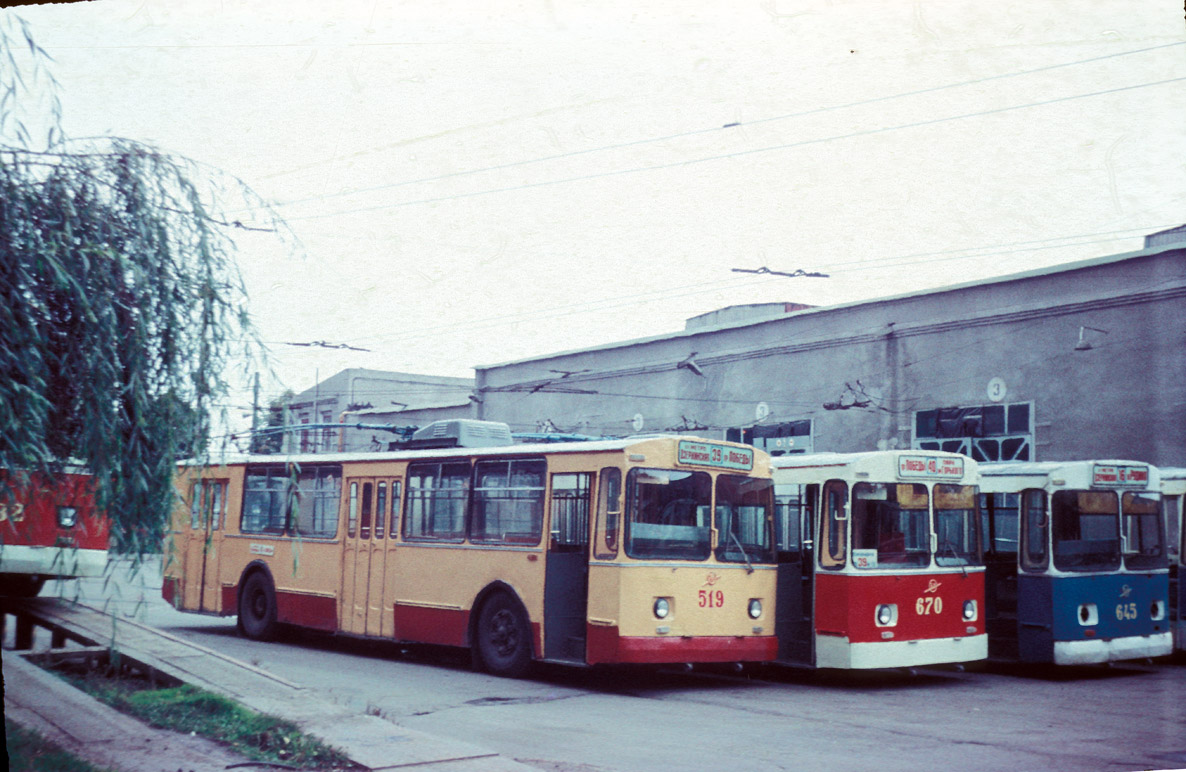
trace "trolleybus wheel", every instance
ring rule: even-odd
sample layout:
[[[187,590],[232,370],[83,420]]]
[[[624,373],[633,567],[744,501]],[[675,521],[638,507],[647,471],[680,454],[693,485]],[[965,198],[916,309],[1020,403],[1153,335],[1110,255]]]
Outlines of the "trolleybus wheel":
[[[44,578],[36,576],[14,574],[3,576],[0,580],[0,595],[11,597],[33,597],[39,594],[45,582]]]
[[[526,618],[516,602],[504,593],[498,593],[490,598],[482,607],[479,618],[477,633],[477,648],[482,663],[489,672],[498,676],[517,677],[524,675],[531,663],[531,633]]]
[[[274,637],[277,629],[277,617],[275,595],[271,581],[264,573],[256,571],[249,576],[241,592],[237,626],[245,636],[254,640],[269,640]]]

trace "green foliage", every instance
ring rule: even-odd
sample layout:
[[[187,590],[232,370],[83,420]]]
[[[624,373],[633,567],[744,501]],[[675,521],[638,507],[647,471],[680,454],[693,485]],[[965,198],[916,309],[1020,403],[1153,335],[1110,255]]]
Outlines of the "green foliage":
[[[19,25],[33,63],[28,65],[44,88],[44,56],[24,24],[10,16],[0,21],[0,72],[0,423],[0,468],[54,472],[70,460],[80,461],[95,475],[97,504],[111,516],[113,547],[137,555],[158,550],[172,499],[172,477],[176,458],[205,451],[217,401],[228,389],[226,373],[232,362],[251,363],[259,351],[247,313],[245,291],[235,265],[233,232],[273,229],[270,212],[241,182],[126,138],[64,141],[55,127],[49,130],[45,149],[33,150],[25,121],[14,112],[34,80],[22,78],[12,29]],[[227,220],[214,202],[234,200],[246,211],[265,213],[268,227],[258,228]],[[4,131],[15,131],[15,139],[5,140]]]
[[[99,769],[63,750],[43,737],[38,733],[24,728],[6,718],[4,723],[10,772],[102,772]]]
[[[230,700],[189,685],[165,689],[139,690],[131,682],[91,677],[84,679],[73,679],[75,683],[100,700],[155,727],[184,732],[193,732],[200,736],[226,743],[237,753],[255,760],[281,762],[298,767],[319,769],[352,768],[352,762],[340,752],[303,733],[293,723],[251,711]]]
[[[250,453],[273,454],[280,453],[284,442],[284,412],[286,405],[294,398],[294,393],[290,389],[269,401],[265,423],[261,430],[253,435],[250,445]]]

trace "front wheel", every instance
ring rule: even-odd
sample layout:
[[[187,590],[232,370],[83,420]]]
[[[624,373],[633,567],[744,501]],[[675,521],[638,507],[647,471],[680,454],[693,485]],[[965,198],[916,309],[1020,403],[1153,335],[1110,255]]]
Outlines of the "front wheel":
[[[278,627],[275,594],[272,583],[265,573],[257,572],[251,574],[244,585],[240,595],[237,627],[249,639],[264,641],[274,638]]]
[[[531,663],[532,652],[530,627],[522,610],[515,600],[505,594],[500,593],[490,598],[482,607],[477,628],[477,648],[481,662],[491,674],[508,677],[520,677],[526,673]]]

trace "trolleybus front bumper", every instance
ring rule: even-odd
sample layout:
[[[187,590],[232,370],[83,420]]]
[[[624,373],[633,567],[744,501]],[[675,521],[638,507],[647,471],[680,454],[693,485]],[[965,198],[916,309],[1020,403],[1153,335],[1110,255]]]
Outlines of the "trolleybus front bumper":
[[[102,576],[107,566],[108,555],[106,550],[24,545],[4,545],[0,550],[0,573],[35,575],[50,577],[93,577]]]
[[[823,668],[852,669],[878,669],[923,666],[937,664],[968,662],[985,659],[988,654],[988,641],[986,633],[958,637],[875,642],[852,643],[845,637],[822,635],[816,635],[816,666]]]
[[[1173,633],[1168,632],[1139,636],[1129,636],[1103,640],[1054,641],[1054,663],[1060,665],[1098,664],[1106,662],[1156,657],[1168,655],[1173,652]]]

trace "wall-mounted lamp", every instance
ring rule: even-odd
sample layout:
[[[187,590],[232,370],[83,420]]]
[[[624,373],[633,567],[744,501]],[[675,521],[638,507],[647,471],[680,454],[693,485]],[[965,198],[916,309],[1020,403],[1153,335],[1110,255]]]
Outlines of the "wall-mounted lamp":
[[[1078,340],[1073,349],[1075,351],[1085,351],[1090,350],[1094,347],[1085,337],[1085,331],[1089,330],[1103,334],[1108,334],[1107,330],[1086,326],[1080,326]]]

